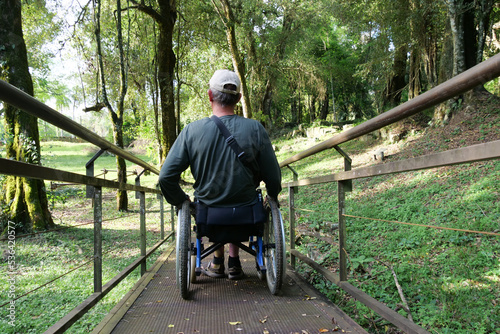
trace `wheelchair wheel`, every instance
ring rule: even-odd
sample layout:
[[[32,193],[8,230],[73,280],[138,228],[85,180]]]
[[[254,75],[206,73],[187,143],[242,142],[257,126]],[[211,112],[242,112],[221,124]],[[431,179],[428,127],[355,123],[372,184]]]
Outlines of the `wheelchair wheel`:
[[[265,226],[264,233],[264,256],[266,268],[267,284],[270,291],[274,296],[280,291],[286,270],[285,236],[283,222],[277,203],[275,201],[268,197],[266,209],[268,213],[269,220]]]
[[[191,250],[190,252],[191,244],[191,226],[189,201],[185,201],[178,213],[178,218],[176,242],[176,269],[177,285],[181,292],[182,299],[187,299],[188,297],[191,278],[190,276],[191,266]]]

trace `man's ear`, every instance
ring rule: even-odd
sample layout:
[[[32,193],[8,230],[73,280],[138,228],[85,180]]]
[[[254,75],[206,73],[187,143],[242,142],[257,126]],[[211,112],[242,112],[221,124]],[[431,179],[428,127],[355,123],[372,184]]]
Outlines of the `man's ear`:
[[[239,97],[237,102],[235,103],[237,103],[241,100],[242,94],[243,93],[239,93]]]
[[[213,102],[213,91],[212,93],[211,89],[208,90],[209,101],[212,102]]]

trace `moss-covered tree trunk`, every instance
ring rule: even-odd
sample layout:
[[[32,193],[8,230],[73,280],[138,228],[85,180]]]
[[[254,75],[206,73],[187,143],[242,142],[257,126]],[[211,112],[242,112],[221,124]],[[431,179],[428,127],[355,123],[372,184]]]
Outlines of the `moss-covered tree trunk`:
[[[160,6],[160,15],[157,21],[160,30],[158,45],[158,67],[159,71],[158,75],[160,91],[160,100],[162,120],[162,147],[163,161],[173,144],[177,136],[176,129],[177,122],[176,122],[174,98],[174,73],[176,58],[173,49],[173,31],[176,17],[175,13],[175,3],[164,0],[159,2]]]
[[[23,38],[21,14],[21,2],[17,0],[0,0],[0,78],[19,88],[29,94],[33,96],[33,85],[28,66],[26,46]],[[8,207],[7,219],[15,224],[17,231],[28,231],[48,228],[54,225],[51,215],[48,209],[48,203],[43,180],[28,179],[20,177],[8,176],[3,184],[2,199]],[[4,109],[6,133],[8,137],[6,148],[6,158],[33,164],[40,164],[40,145],[37,118],[28,114],[9,105],[5,105]],[[5,226],[0,226],[4,230]],[[4,224],[8,222],[0,222]]]

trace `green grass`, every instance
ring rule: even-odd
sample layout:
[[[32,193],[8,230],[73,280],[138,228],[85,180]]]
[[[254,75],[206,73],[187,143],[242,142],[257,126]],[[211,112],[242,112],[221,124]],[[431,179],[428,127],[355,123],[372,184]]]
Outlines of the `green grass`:
[[[74,269],[92,258],[93,254],[93,225],[89,224],[16,240],[16,263],[20,266],[16,278],[16,295],[21,295],[42,285],[49,281]],[[93,264],[91,263],[66,275],[31,294],[16,301],[16,333],[41,333],[77,306],[93,293]],[[103,284],[109,281],[139,256],[139,218],[138,211],[126,213],[117,213],[114,209],[114,200],[107,194],[108,200],[103,202],[103,254]],[[140,276],[139,269],[136,269],[88,313],[69,329],[68,333],[87,333],[93,329],[137,281]],[[90,201],[79,197],[72,197],[67,200],[66,204],[57,203],[52,211],[60,226],[70,226],[91,221],[92,211]],[[158,202],[151,195],[147,201],[147,249],[159,240],[160,227],[159,223]],[[13,328],[6,323],[6,311],[5,307],[0,310],[0,333],[10,333]],[[167,245],[163,245],[148,261],[148,267],[152,265],[156,258]],[[0,280],[0,289],[5,292],[8,287],[6,280]],[[131,207],[138,208],[138,202],[130,197]],[[0,303],[9,301],[3,294]],[[166,232],[168,234],[170,223],[166,222]],[[2,262],[2,271],[6,272],[6,266]]]
[[[42,142],[42,165],[53,168],[61,169],[69,172],[81,174],[86,174],[85,164],[98,152],[98,148],[90,143],[83,143],[61,142],[47,141],[49,142]],[[94,175],[111,180],[116,179],[116,160],[115,156],[105,152],[94,162]],[[155,187],[157,180],[157,175],[151,173],[146,175],[141,176],[141,185],[149,187]],[[139,173],[143,170],[143,168],[127,161],[127,172],[131,173],[135,171]],[[137,155],[137,157],[157,168],[152,158],[145,155]],[[129,175],[127,179],[127,183],[134,184],[136,175]],[[103,174],[105,168],[109,172],[103,176]]]

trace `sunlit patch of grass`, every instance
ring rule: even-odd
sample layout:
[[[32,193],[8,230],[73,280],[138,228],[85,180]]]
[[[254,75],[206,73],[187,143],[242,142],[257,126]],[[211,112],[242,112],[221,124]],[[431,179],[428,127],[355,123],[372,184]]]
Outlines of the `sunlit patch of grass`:
[[[41,143],[42,166],[54,168],[74,173],[86,175],[86,169],[85,165],[100,149],[90,143],[81,143],[49,141]],[[116,157],[106,152],[104,152],[94,163],[94,176],[110,180],[116,180],[117,176],[116,169]],[[139,174],[144,168],[133,163],[127,161],[127,183],[134,184],[137,174],[133,175],[132,172],[137,171]],[[141,185],[155,188],[157,182],[158,176],[153,173],[146,173],[141,176]],[[145,155],[138,155],[137,157],[154,167],[158,168],[153,159]]]

